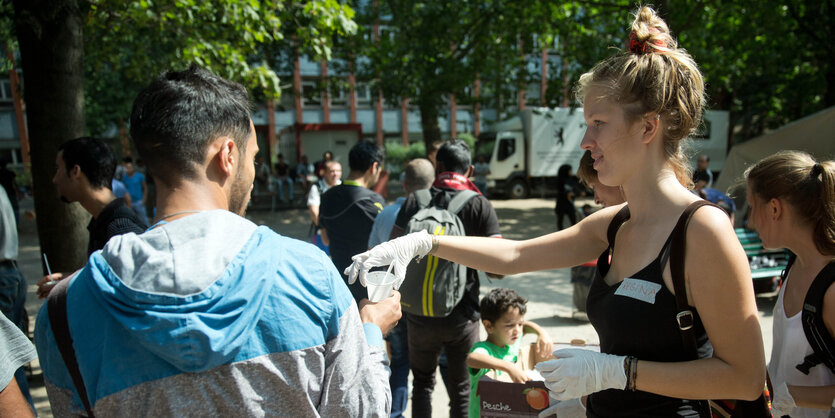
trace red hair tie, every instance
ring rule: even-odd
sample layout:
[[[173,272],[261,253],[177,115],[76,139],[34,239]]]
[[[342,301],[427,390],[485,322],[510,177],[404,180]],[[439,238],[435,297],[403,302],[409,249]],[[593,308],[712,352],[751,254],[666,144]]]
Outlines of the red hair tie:
[[[637,35],[635,31],[631,31],[629,39],[629,51],[634,54],[640,55],[647,54],[655,52],[650,44],[654,45],[658,47],[664,47],[666,46],[663,40],[659,39],[656,39],[649,42],[645,41],[640,41],[637,39]],[[651,28],[649,33],[658,32],[658,30],[654,28]]]

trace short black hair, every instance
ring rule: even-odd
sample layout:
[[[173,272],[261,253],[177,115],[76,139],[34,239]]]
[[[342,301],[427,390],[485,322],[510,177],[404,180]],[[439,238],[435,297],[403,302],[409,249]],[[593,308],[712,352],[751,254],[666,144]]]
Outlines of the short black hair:
[[[441,145],[436,155],[436,163],[439,170],[455,172],[461,174],[466,174],[471,164],[471,152],[468,144],[464,141],[456,138],[452,138]]]
[[[698,182],[699,181],[704,181],[705,183],[709,183],[710,178],[706,171],[696,171],[698,172],[694,173],[693,179],[694,183]]]
[[[369,141],[361,141],[353,146],[349,153],[349,167],[351,171],[364,172],[368,170],[375,162],[381,165],[384,160],[384,151],[374,143]]]
[[[518,293],[511,289],[503,288],[492,289],[487,295],[482,298],[480,305],[481,319],[495,323],[504,314],[509,310],[516,307],[523,316],[526,312],[526,307],[527,299],[521,297]]]
[[[108,145],[102,140],[90,137],[80,137],[65,142],[59,145],[58,151],[62,153],[62,157],[68,174],[73,167],[77,165],[87,178],[91,186],[96,189],[106,188],[110,189],[116,168],[116,157]]]
[[[238,147],[240,152],[244,152],[251,130],[251,105],[245,88],[240,84],[222,78],[194,64],[184,71],[168,71],[149,84],[134,101],[130,119],[130,132],[139,154],[157,179],[168,185],[177,183],[180,178],[192,179],[197,177],[197,165],[203,163],[208,145],[219,136],[229,135]]]
[[[569,164],[563,164],[558,168],[558,172],[557,177],[560,178],[568,178],[573,167]]]

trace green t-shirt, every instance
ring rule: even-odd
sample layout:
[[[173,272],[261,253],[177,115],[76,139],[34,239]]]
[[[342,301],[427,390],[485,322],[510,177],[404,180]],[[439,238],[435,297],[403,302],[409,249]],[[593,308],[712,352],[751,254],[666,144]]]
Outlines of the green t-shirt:
[[[516,363],[521,343],[522,338],[520,338],[512,345],[499,347],[487,341],[475,343],[471,349],[470,353],[478,352],[487,354],[494,358],[500,359],[512,363]],[[490,371],[490,369],[480,369],[468,368],[470,380],[470,391],[469,418],[480,418],[480,409],[481,403],[480,398],[477,394],[478,382],[482,377]],[[497,374],[501,375],[506,372],[497,370]]]

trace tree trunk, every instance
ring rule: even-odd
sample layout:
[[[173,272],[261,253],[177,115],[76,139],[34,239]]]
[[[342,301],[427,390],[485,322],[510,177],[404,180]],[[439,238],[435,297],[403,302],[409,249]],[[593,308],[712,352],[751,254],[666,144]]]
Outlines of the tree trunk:
[[[826,81],[826,90],[824,94],[824,101],[826,107],[835,106],[835,63],[832,61],[830,61],[825,77]],[[823,63],[820,64],[823,66]]]
[[[441,133],[438,118],[438,109],[433,100],[418,100],[418,105],[421,117],[421,124],[424,142],[427,152],[432,148],[432,144],[441,141]]]
[[[52,272],[71,272],[85,264],[88,235],[85,227],[90,217],[79,204],[62,204],[51,180],[54,173],[57,146],[64,141],[84,134],[83,47],[81,14],[76,0],[14,0],[15,25],[18,36],[25,87],[24,92],[31,147],[32,172],[38,232],[42,251],[48,255]]]

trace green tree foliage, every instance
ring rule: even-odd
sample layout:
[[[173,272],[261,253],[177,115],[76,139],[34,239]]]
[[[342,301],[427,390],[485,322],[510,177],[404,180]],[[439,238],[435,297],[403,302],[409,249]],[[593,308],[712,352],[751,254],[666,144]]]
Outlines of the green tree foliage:
[[[88,133],[97,134],[112,121],[124,125],[133,98],[142,86],[166,69],[181,68],[195,62],[227,78],[241,82],[262,97],[276,97],[280,91],[278,78],[269,62],[269,54],[277,44],[291,40],[297,47],[310,49],[313,55],[329,59],[333,36],[349,36],[355,29],[352,10],[336,0],[287,1],[229,0],[201,1],[197,0],[13,0],[14,27],[20,46],[30,138],[35,202],[41,244],[59,271],[71,271],[84,263],[87,233],[84,227],[87,216],[79,206],[61,204],[50,180],[54,171],[54,160],[58,145],[65,140]],[[0,8],[0,26],[13,20],[3,18],[9,2],[5,0]],[[0,33],[11,33],[6,24]],[[85,130],[85,116],[90,123]]]
[[[141,88],[165,69],[179,69],[195,62],[226,78],[241,82],[259,99],[277,98],[281,92],[275,59],[277,49],[291,49],[295,46],[315,57],[330,59],[334,36],[349,36],[356,31],[353,9],[334,0],[268,2],[255,0],[221,0],[208,2],[196,0],[166,0],[152,1],[99,0],[91,3],[85,24],[85,87],[87,91],[88,125],[92,132],[101,132],[110,123],[122,121],[127,117],[133,97]]]
[[[524,2],[476,0],[454,2],[383,0],[358,6],[358,20],[363,25],[362,36],[347,45],[352,56],[367,56],[368,60],[359,60],[359,75],[381,90],[385,98],[395,104],[405,97],[420,109],[425,142],[432,142],[441,137],[437,119],[447,111],[450,93],[462,104],[474,103],[471,87],[478,76],[482,83],[481,102],[502,112],[516,108],[516,91],[540,80],[538,65],[525,65],[537,61],[543,47],[558,55],[557,65],[551,65],[545,105],[576,104],[570,92],[580,75],[600,60],[624,48],[636,3],[622,0],[561,2],[533,0]],[[744,0],[732,1],[680,0],[655,3],[681,45],[693,55],[705,75],[710,108],[731,111],[732,125],[737,125],[737,142],[835,104],[835,48],[832,25],[835,0],[789,2]],[[382,26],[379,40],[370,31],[376,21]]]
[[[762,134],[764,130],[777,127],[835,104],[835,47],[832,42],[835,7],[834,0],[802,1],[756,1],[752,0],[713,2],[691,1],[669,2],[664,12],[681,45],[689,50],[699,64],[706,78],[710,108],[731,111],[731,124],[739,126],[735,141],[743,140]]]

